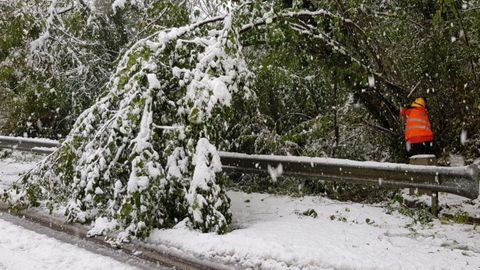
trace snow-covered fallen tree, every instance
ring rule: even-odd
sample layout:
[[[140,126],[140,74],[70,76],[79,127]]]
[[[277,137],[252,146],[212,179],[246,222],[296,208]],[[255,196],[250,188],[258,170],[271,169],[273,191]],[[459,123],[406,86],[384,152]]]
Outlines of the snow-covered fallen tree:
[[[192,227],[205,232],[226,233],[231,218],[229,204],[220,175],[221,166],[217,150],[209,141],[215,141],[219,133],[216,129],[234,96],[245,96],[248,92],[249,72],[242,57],[233,7],[226,5],[224,15],[206,19],[186,26],[159,31],[135,43],[120,60],[117,69],[104,89],[105,93],[94,105],[81,114],[69,135],[59,150],[50,156],[12,188],[5,196],[16,210],[45,203],[50,209],[64,206],[68,221],[83,223],[107,219],[119,233],[119,241],[131,236],[145,238],[153,228],[170,227],[187,218]]]
[[[338,16],[324,10],[313,12],[298,11],[276,12],[271,5],[262,1],[250,1],[235,4],[221,1],[215,15],[209,14],[192,18],[193,22],[184,26],[160,30],[138,41],[127,50],[119,60],[116,69],[103,89],[103,93],[96,103],[80,115],[60,149],[46,159],[4,194],[13,211],[41,205],[51,209],[64,209],[68,221],[95,224],[91,234],[101,234],[107,229],[117,232],[117,239],[121,241],[131,237],[146,238],[153,228],[171,227],[183,221],[203,232],[225,233],[231,220],[229,209],[229,200],[225,192],[220,160],[215,145],[223,139],[223,133],[228,126],[239,119],[232,119],[239,114],[231,113],[231,104],[244,101],[253,95],[250,90],[253,75],[249,70],[242,54],[241,35],[258,28],[283,25],[285,21],[308,15],[344,20]]]

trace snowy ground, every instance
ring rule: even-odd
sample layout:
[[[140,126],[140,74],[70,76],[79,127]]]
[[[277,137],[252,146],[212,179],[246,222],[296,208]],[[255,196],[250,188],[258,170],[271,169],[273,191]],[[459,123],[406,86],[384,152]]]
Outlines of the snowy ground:
[[[388,215],[383,207],[350,203],[344,203],[323,198],[307,197],[300,199],[271,196],[263,194],[248,194],[230,191],[235,230],[227,235],[201,234],[178,226],[174,229],[155,231],[150,239],[151,242],[169,245],[198,256],[218,260],[245,268],[288,269],[480,269],[480,230],[471,225],[443,224],[436,222],[429,226],[425,226],[412,224],[412,219],[396,213]],[[302,215],[307,209],[314,209],[319,215],[315,218]]]
[[[60,241],[43,234],[40,234],[16,225],[4,220],[3,214],[0,213],[0,270],[59,269],[137,269],[127,264],[121,263],[109,257],[100,255],[86,250],[77,246]],[[40,160],[41,156],[30,154],[15,152],[7,158],[0,159],[0,190],[6,187],[14,181],[18,179],[20,174],[29,170],[34,167],[35,161]]]
[[[21,174],[26,172],[33,168],[35,164],[35,162],[41,160],[42,156],[36,154],[17,152],[12,152],[8,150],[0,150],[0,157],[7,156],[0,159],[0,191],[4,189],[19,178]]]
[[[240,268],[267,269],[480,269],[480,227],[469,225],[435,221],[426,225],[417,224],[414,220],[395,211],[391,212],[381,205],[369,205],[341,202],[319,197],[295,198],[254,193],[229,192],[234,220],[232,227],[233,231],[225,235],[203,234],[189,230],[180,224],[176,228],[165,230],[156,230],[148,240],[151,244],[193,255],[197,257],[224,263]],[[11,267],[4,262],[16,257],[26,258],[24,255],[15,255],[23,239],[43,240],[41,236],[31,236],[7,223],[0,221],[0,269],[37,269],[30,265],[40,261],[51,264],[42,268],[60,268],[62,261],[53,260],[34,259],[36,252],[32,250],[25,256],[32,257],[31,262],[18,262]],[[18,173],[30,169],[35,158],[19,155],[6,159],[0,159],[0,179],[5,186],[17,177]],[[472,201],[451,195],[441,195],[440,200],[448,211],[463,211],[474,217],[480,215],[480,204],[478,200]],[[317,217],[305,216],[304,212],[311,209],[315,210]],[[73,253],[67,252],[66,262],[75,261]],[[30,244],[24,243],[23,248],[31,249]],[[11,241],[13,237],[20,239],[19,243]],[[102,262],[105,267],[113,267],[107,262]],[[53,248],[61,244],[51,244],[48,249]],[[80,255],[77,260],[81,260],[87,255]],[[426,200],[426,196],[419,199]]]
[[[3,220],[0,214],[0,269],[9,270],[64,269],[137,269],[126,264],[121,263],[109,257],[99,255],[73,245],[62,242],[44,235],[23,228]]]

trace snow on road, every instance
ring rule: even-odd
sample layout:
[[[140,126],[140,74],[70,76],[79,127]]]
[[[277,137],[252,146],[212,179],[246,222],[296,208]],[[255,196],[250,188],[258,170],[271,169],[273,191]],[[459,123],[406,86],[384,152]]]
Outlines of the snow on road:
[[[120,263],[109,257],[99,255],[73,245],[62,242],[44,235],[23,228],[6,221],[2,220],[0,215],[0,269],[11,270],[26,270],[30,269],[34,270],[43,269],[100,269],[137,269],[126,264]]]
[[[2,215],[0,212],[0,270],[59,269],[137,269],[133,267],[119,262],[109,257],[99,255],[81,248],[23,228],[2,219]],[[0,159],[0,190],[5,188],[14,181],[18,179],[21,174],[28,171],[34,167],[35,161],[41,160],[41,156],[15,152],[7,158]]]
[[[205,234],[190,230],[181,224],[172,229],[156,230],[148,240],[151,244],[193,255],[200,258],[228,264],[238,268],[265,269],[480,269],[480,228],[476,226],[435,221],[425,225],[415,223],[413,219],[393,211],[387,211],[384,206],[342,202],[320,197],[295,198],[265,194],[236,192],[230,191],[229,195],[232,200],[233,230],[225,235]],[[53,240],[12,225],[0,220],[0,269],[73,269],[77,267],[83,269],[104,269],[110,267],[117,269],[127,269],[125,265],[114,265],[114,262],[67,244],[58,243]],[[38,158],[26,158],[17,155],[6,159],[0,159],[0,179],[5,187],[18,177],[18,173],[28,170]],[[461,211],[463,204],[468,201],[468,213],[472,216],[478,216],[480,212],[479,200],[471,201],[456,196],[452,203]],[[450,203],[452,195],[441,195],[440,203]],[[303,215],[308,210],[313,210],[319,215],[315,217]],[[49,256],[43,256],[48,252]]]

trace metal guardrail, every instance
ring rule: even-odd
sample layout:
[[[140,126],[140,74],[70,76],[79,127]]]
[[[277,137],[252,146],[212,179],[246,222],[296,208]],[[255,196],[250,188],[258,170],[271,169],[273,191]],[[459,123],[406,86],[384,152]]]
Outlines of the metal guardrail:
[[[20,137],[16,137],[0,136],[0,148],[13,149],[13,150],[26,151],[32,152],[49,154],[56,150],[61,144],[57,141],[45,139],[26,138]]]
[[[479,196],[479,168],[475,165],[455,167],[425,166],[393,163],[365,162],[339,159],[291,156],[259,155],[251,155],[240,153],[225,152],[219,151],[223,170],[229,172],[242,172],[266,174],[272,171],[280,175],[308,177],[320,180],[344,182],[359,184],[367,184],[398,188],[415,188],[437,192],[446,192],[474,199]],[[57,141],[41,139],[32,139],[0,136],[0,148],[8,148],[23,151],[30,151],[42,153],[51,153],[60,145]]]
[[[447,192],[473,199],[479,197],[479,168],[475,165],[459,167],[446,167],[374,162],[366,162],[327,158],[319,158],[292,156],[254,155],[226,152],[219,152],[224,171],[259,173],[267,173],[271,170],[275,173],[290,176],[311,177],[319,180],[347,182],[357,184],[366,184],[400,188],[415,188],[439,192]]]

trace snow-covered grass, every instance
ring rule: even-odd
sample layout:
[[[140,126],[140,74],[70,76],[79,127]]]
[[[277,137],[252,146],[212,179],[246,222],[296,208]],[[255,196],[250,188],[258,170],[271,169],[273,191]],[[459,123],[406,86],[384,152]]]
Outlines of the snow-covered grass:
[[[152,245],[190,254],[200,258],[229,264],[237,268],[270,269],[480,269],[480,229],[473,225],[450,223],[436,219],[428,224],[419,224],[413,219],[390,209],[381,204],[373,205],[337,201],[321,197],[311,197],[295,198],[256,193],[229,192],[233,217],[232,231],[225,235],[205,234],[190,230],[182,223],[171,229],[155,230],[147,241]],[[3,186],[8,185],[18,174],[31,168],[39,156],[25,159],[24,155],[15,154],[6,159],[0,159],[0,179]],[[480,204],[478,200],[471,201],[452,195],[440,195],[440,202],[446,212],[464,211],[474,217],[480,214]],[[0,241],[0,263],[5,264],[6,257],[2,254],[12,254],[21,244],[13,244],[3,250],[4,231],[13,237],[21,232],[0,222],[2,237]],[[405,198],[422,200],[428,204],[428,197],[424,196],[417,198],[405,196]],[[34,260],[20,265],[33,269]],[[50,259],[52,265],[64,265],[54,259]],[[38,236],[29,236],[24,239],[39,239]],[[65,262],[70,260],[69,254]]]
[[[480,219],[480,199],[471,200],[458,195],[443,193],[439,193],[439,200],[442,214],[457,215],[465,215],[473,218]],[[426,195],[416,196],[412,196],[405,192],[402,196],[404,200],[408,201],[411,204],[421,204],[430,206],[431,202],[430,196]]]

